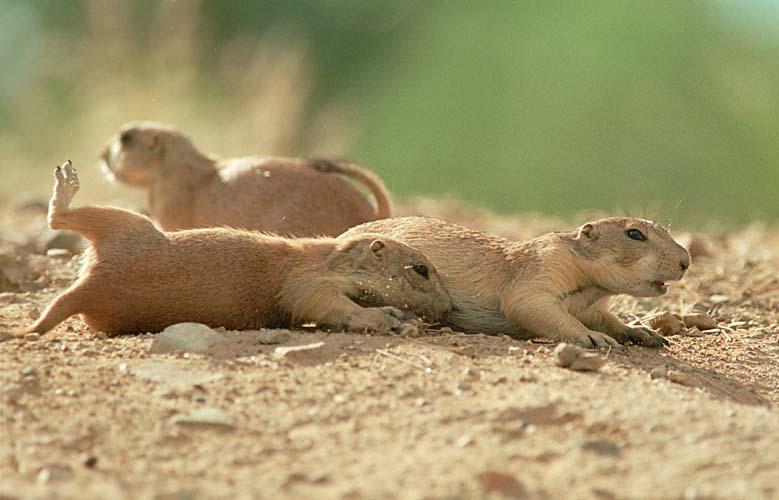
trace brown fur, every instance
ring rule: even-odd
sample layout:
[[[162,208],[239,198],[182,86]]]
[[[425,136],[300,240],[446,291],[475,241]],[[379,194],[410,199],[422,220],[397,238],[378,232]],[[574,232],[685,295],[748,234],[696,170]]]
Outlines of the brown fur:
[[[579,343],[588,347],[618,346],[617,342],[632,341],[652,346],[661,346],[664,339],[647,328],[627,326],[608,310],[608,297],[623,293],[638,296],[656,296],[665,293],[665,286],[655,283],[681,279],[690,262],[689,253],[672,239],[665,229],[650,221],[621,217],[606,218],[583,225],[578,231],[548,234],[523,242],[515,242],[469,229],[438,219],[415,217],[403,217],[372,222],[355,227],[340,237],[347,238],[366,233],[381,234],[404,242],[422,251],[436,266],[455,303],[453,310],[445,319],[450,325],[467,332],[480,332],[525,337],[540,336]],[[637,228],[647,237],[645,242],[628,238],[626,230]]]
[[[434,268],[420,252],[394,240],[367,235],[339,240],[330,238],[294,239],[226,228],[198,229],[163,233],[146,217],[119,208],[90,206],[72,209],[67,206],[78,188],[76,173],[69,162],[55,170],[56,183],[49,210],[49,224],[53,228],[77,231],[92,242],[82,274],[72,286],[58,297],[27,332],[46,332],[72,315],[79,314],[90,328],[111,334],[156,331],[178,322],[190,321],[234,329],[286,326],[309,322],[358,330],[384,330],[397,325],[405,310],[433,320],[451,308],[451,298],[442,286]],[[417,270],[426,265],[428,278]]]
[[[186,136],[171,126],[155,122],[133,122],[125,125],[114,135],[103,153],[104,169],[109,176],[121,182],[149,190],[150,213],[164,230],[225,226],[299,236],[336,235],[357,224],[390,216],[391,206],[388,192],[377,175],[359,166],[344,162],[273,157],[265,158],[252,157],[221,160],[202,154]],[[344,177],[350,178],[365,186],[376,197],[376,210],[361,192]]]

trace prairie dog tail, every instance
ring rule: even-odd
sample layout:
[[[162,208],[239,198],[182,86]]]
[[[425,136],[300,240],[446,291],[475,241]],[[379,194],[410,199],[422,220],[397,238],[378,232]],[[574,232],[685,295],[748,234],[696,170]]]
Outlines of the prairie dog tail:
[[[373,172],[363,167],[353,163],[342,161],[336,161],[324,159],[314,159],[312,163],[313,168],[324,173],[335,173],[340,174],[359,182],[369,190],[376,200],[376,219],[390,218],[392,207],[389,194],[383,182],[379,176]]]

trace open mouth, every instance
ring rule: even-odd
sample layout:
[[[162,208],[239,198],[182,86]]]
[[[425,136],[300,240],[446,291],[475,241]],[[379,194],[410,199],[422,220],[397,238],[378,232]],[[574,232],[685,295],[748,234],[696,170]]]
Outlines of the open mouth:
[[[666,293],[668,288],[664,281],[658,280],[656,280],[652,282],[653,289],[654,287],[659,293],[664,294]]]

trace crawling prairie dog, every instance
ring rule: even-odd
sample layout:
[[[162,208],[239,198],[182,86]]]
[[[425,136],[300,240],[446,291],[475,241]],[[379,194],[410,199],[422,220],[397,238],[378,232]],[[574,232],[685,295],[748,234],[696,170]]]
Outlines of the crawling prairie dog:
[[[441,284],[434,267],[421,253],[406,245],[387,238],[365,235],[338,240],[332,238],[294,239],[226,228],[195,229],[172,232],[160,232],[147,217],[117,208],[92,206],[69,208],[70,201],[78,189],[77,175],[69,161],[55,170],[55,185],[48,216],[51,228],[77,231],[91,242],[80,277],[69,289],[58,296],[42,315],[26,332],[44,333],[71,316],[80,314],[85,323],[94,330],[111,334],[158,331],[174,323],[190,321],[237,330],[291,325],[309,322],[358,330],[388,330],[409,312],[433,320],[451,308],[452,300]]]
[[[444,321],[461,331],[511,335],[521,337],[539,336],[578,343],[587,347],[607,347],[630,341],[656,347],[663,346],[664,339],[648,328],[627,326],[608,310],[608,300],[611,295],[658,296],[666,292],[666,282],[681,279],[691,262],[689,253],[673,239],[666,229],[650,221],[624,217],[611,217],[583,224],[577,231],[546,234],[528,241],[517,242],[475,231],[438,219],[419,217],[402,217],[366,223],[349,230],[340,237],[348,239],[361,234],[376,233],[402,241],[420,250],[433,262],[454,300],[454,308]]]
[[[102,154],[103,169],[110,178],[129,185],[149,189],[149,212],[164,230],[225,226],[299,236],[337,235],[349,228],[360,223],[390,216],[391,206],[389,195],[380,178],[370,170],[345,162],[274,157],[264,158],[251,157],[221,160],[201,153],[185,135],[170,125],[148,121],[125,123],[112,138]],[[352,183],[343,176],[362,183],[376,199],[376,209]]]

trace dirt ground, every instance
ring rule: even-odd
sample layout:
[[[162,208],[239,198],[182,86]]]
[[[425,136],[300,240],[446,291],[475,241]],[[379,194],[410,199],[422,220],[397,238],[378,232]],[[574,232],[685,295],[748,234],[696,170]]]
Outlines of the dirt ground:
[[[89,331],[74,317],[40,340],[12,340],[0,343],[2,401],[0,445],[0,499],[40,498],[198,499],[203,498],[596,498],[779,498],[779,231],[756,225],[722,234],[694,235],[673,231],[680,241],[693,245],[696,254],[691,272],[664,297],[653,299],[615,298],[614,308],[626,321],[646,320],[661,312],[707,311],[717,322],[717,329],[698,337],[677,334],[665,350],[629,346],[627,353],[609,352],[607,364],[598,372],[576,372],[557,367],[552,358],[553,343],[454,333],[433,325],[414,337],[314,331],[225,332],[227,343],[207,354],[151,354],[152,334],[111,338]],[[47,256],[45,247],[70,246],[46,234],[43,204],[28,202],[0,207],[0,332],[27,325],[75,277],[79,257],[56,251]],[[500,217],[462,207],[451,201],[416,200],[403,210],[438,215],[514,238],[525,238],[552,229],[569,229],[579,222],[532,216]],[[275,355],[277,347],[322,342],[325,346],[282,357]],[[649,376],[659,366],[680,373],[679,382]]]

